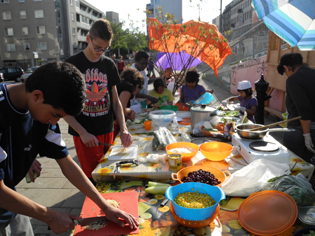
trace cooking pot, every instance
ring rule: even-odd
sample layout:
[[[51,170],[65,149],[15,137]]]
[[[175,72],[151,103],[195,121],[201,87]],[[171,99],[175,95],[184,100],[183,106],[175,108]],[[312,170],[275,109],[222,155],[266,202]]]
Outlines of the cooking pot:
[[[216,114],[216,108],[204,105],[194,105],[194,106],[190,108],[191,116],[191,128],[193,129],[196,124],[202,121],[208,121],[212,118],[209,117]]]
[[[268,132],[287,132],[296,131],[293,129],[283,128],[279,128],[271,129],[267,128],[255,131],[248,131],[250,130],[258,127],[262,127],[265,125],[257,124],[240,124],[235,127],[236,131],[241,138],[250,139],[260,139],[264,137]]]

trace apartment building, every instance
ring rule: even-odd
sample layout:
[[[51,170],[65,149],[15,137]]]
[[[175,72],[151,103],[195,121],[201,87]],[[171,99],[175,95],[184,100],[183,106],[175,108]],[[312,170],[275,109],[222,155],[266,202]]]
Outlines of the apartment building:
[[[150,3],[146,5],[146,7],[148,11],[147,17],[150,18],[156,18],[162,14],[159,14],[159,8],[162,7],[162,11],[165,15],[166,12],[170,13],[174,16],[174,20],[177,20],[177,23],[183,23],[183,0],[171,0],[173,1],[165,0],[151,0],[151,2]],[[158,19],[163,23],[164,23],[162,19]]]
[[[96,8],[84,0],[1,0],[0,3],[0,32],[4,32],[0,36],[0,67],[5,66],[20,66],[24,69],[36,65],[40,65],[51,61],[62,60],[79,51],[85,48],[86,44],[86,36],[90,28],[91,24],[100,18],[105,18],[105,13]]]

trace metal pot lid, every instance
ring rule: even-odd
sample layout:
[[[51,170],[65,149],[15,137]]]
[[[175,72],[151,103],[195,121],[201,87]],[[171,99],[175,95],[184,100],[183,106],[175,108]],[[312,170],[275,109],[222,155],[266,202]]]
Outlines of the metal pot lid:
[[[196,112],[205,112],[207,113],[216,111],[216,108],[208,106],[200,105],[202,106],[199,106],[191,107],[190,110]]]
[[[278,145],[275,144],[275,143],[263,141],[254,141],[249,144],[249,147],[254,150],[262,152],[270,152],[277,151],[279,149]]]

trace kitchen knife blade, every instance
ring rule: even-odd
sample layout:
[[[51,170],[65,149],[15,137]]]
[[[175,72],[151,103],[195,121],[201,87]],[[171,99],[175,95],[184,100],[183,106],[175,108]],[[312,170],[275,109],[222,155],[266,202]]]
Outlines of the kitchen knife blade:
[[[98,217],[94,217],[84,218],[77,220],[73,220],[74,224],[77,225],[85,226],[90,224],[92,223],[99,222],[99,221],[103,223],[109,221],[109,219],[105,216],[102,216]]]
[[[99,142],[100,145],[111,146],[113,146],[113,144],[111,144]]]

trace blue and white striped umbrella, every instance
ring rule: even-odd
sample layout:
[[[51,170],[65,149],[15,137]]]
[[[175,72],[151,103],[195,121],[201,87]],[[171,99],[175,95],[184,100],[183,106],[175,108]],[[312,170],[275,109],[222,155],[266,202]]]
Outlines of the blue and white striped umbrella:
[[[315,0],[252,0],[252,3],[256,11],[259,18],[263,20],[267,27],[282,39],[293,47],[297,45],[301,51],[315,50]]]

